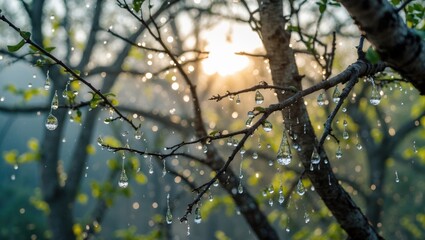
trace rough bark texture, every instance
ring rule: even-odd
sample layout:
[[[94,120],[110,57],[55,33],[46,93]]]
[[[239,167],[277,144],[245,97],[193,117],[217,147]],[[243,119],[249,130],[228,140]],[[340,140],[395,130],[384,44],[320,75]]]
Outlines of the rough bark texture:
[[[326,153],[323,148],[319,149],[321,160],[319,170],[316,166],[314,171],[309,170],[311,156],[314,146],[318,145],[314,131],[310,122],[308,114],[303,100],[300,100],[282,112],[286,129],[289,129],[289,134],[294,141],[294,136],[297,135],[296,141],[302,147],[298,154],[306,170],[306,174],[310,179],[316,190],[326,205],[333,214],[341,226],[347,233],[351,239],[379,239],[381,238],[370,224],[367,219],[356,205],[347,192],[340,186],[331,169],[330,163],[326,164],[324,162],[328,159]],[[282,1],[278,0],[263,1],[260,5],[261,31],[264,45],[266,49],[270,65],[273,83],[279,86],[288,87],[292,86],[300,90],[302,89],[300,77],[295,62],[293,51],[289,46],[290,34],[284,30],[285,21],[282,15],[283,11]],[[283,94],[277,91],[279,101],[283,101],[293,94],[288,92]],[[307,130],[304,133],[304,124]]]
[[[350,0],[341,0],[342,5],[344,6],[368,39],[380,54],[381,58],[410,81],[419,91],[421,95],[425,95],[425,41],[417,34],[412,30],[407,27],[400,16],[388,1],[376,0],[360,0],[356,1]]]

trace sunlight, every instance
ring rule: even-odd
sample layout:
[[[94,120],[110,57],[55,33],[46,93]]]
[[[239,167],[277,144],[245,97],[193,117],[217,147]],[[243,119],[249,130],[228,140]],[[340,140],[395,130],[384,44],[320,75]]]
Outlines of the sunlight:
[[[217,74],[224,76],[232,75],[248,67],[250,61],[247,56],[236,55],[235,52],[252,52],[261,46],[261,41],[257,35],[249,27],[237,24],[230,24],[225,22],[217,25],[212,29],[203,33],[203,38],[207,41],[206,51],[210,52],[209,56],[206,60],[202,61],[202,67],[204,72],[209,75]]]
[[[202,62],[203,69],[206,74],[211,75],[216,73],[222,76],[232,75],[242,70],[248,66],[249,62],[248,58],[244,56],[236,55],[235,52],[237,52],[236,47],[231,43],[227,42],[223,42],[219,43],[216,42],[209,45],[207,49],[210,53],[208,58]]]

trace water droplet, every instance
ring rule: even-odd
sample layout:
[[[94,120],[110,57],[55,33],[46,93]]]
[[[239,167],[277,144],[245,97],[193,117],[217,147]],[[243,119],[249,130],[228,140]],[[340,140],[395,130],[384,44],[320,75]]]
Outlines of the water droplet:
[[[47,76],[44,84],[44,88],[46,91],[50,90],[51,84],[51,80],[49,76],[49,71],[47,71]]]
[[[194,221],[196,224],[200,224],[202,221],[201,213],[199,208],[198,206],[195,210],[195,214]]]
[[[359,142],[356,144],[356,148],[359,150],[363,149],[362,148],[362,146]]]
[[[303,184],[301,178],[298,182],[297,187],[297,194],[301,196],[305,194],[305,188]]]
[[[203,149],[203,153],[207,153],[208,152],[208,148],[205,144],[202,149]]]
[[[416,141],[413,141],[413,150],[416,155],[418,152],[418,151],[416,147]]]
[[[258,104],[262,104],[264,102],[264,98],[260,91],[257,90],[255,94],[255,103]]]
[[[271,184],[268,189],[268,193],[273,194],[274,192],[274,188],[272,184]]]
[[[47,118],[45,124],[46,128],[51,131],[56,129],[58,125],[58,121],[56,117],[52,114],[50,113]]]
[[[163,160],[163,164],[162,177],[164,177],[165,176],[167,172],[166,169],[165,159]]]
[[[349,134],[347,130],[344,128],[343,135],[343,139],[347,140],[349,138]]]
[[[263,189],[262,194],[263,197],[266,197],[267,195],[267,188],[265,189]]]
[[[399,172],[395,171],[395,181],[397,184],[400,180],[399,179],[398,173]]]
[[[228,146],[232,146],[233,142],[232,138],[231,137],[227,139],[227,144]]]
[[[317,98],[317,103],[319,106],[323,106],[325,102],[324,97],[324,93],[320,93]]]
[[[217,187],[219,184],[218,180],[215,180],[213,184],[214,187]]]
[[[269,121],[265,120],[264,124],[263,122],[263,127],[264,131],[269,132],[271,131],[273,126],[272,125]]]
[[[273,202],[274,203],[272,198],[270,198],[269,201],[269,205],[272,206],[273,206]]]
[[[97,144],[100,146],[102,146],[104,142],[102,137],[100,135],[97,139]]]
[[[187,227],[187,235],[188,237],[191,233],[190,232],[190,226],[188,222]]]
[[[342,151],[340,146],[338,146],[336,153],[336,158],[339,159],[342,157]]]
[[[289,165],[292,159],[292,155],[291,153],[289,143],[285,132],[284,130],[281,142],[278,150],[277,157],[277,162],[281,165]]]
[[[243,193],[243,187],[241,183],[242,182],[239,182],[238,189],[238,193],[241,194]]]
[[[320,155],[318,153],[316,147],[314,147],[311,158],[311,163],[314,164],[319,164],[321,159],[320,160]]]
[[[229,95],[229,100],[232,101],[233,101],[235,96],[232,94]]]
[[[345,128],[348,124],[347,120],[344,119],[343,121],[343,125]]]
[[[118,186],[121,188],[126,188],[128,185],[128,178],[126,174],[125,169],[123,169],[120,176],[118,183]]]
[[[58,94],[57,96],[57,92],[56,90],[52,99],[51,105],[51,109],[55,110],[58,109],[59,105]]]
[[[370,100],[369,100],[371,104],[376,106],[377,105],[379,104],[381,100],[381,96],[378,89],[377,88],[375,84],[374,83],[372,87],[372,91],[371,95]]]
[[[335,85],[335,88],[332,95],[332,99],[334,103],[338,103],[340,100],[340,92],[337,85],[336,87]]]
[[[285,198],[283,192],[283,188],[284,187],[280,186],[279,191],[279,196],[278,200],[279,204],[282,204],[284,202]]]
[[[314,171],[314,167],[312,163],[310,163],[310,171]]]
[[[32,88],[32,86],[33,86],[31,82],[29,83],[28,84],[28,88]]]
[[[304,217],[305,223],[309,223],[310,221],[310,217],[308,213],[306,212],[305,211]]]
[[[254,152],[252,156],[253,159],[258,159],[258,153],[256,152]]]
[[[247,115],[248,115],[249,118],[253,118],[255,115],[253,111],[248,111]]]
[[[148,169],[149,174],[153,174],[154,173],[152,161],[152,155],[149,159],[148,165],[149,171]]]
[[[166,220],[167,224],[172,224],[172,219],[173,217],[170,209],[168,206],[166,214]]]
[[[240,97],[241,96],[237,95],[236,102],[236,104],[240,104],[241,102]]]
[[[249,117],[246,122],[246,124],[245,122],[246,127],[251,127],[252,125],[251,126],[253,118],[254,117]]]
[[[141,131],[140,133],[140,129],[137,129],[135,132],[134,136],[136,140],[140,140],[142,136]]]

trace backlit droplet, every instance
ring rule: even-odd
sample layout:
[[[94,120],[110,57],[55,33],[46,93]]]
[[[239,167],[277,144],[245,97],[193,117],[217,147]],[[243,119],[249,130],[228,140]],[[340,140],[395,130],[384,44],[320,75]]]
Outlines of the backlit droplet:
[[[249,118],[253,118],[255,115],[253,111],[248,111],[247,114]]]
[[[263,127],[264,131],[269,132],[272,130],[272,125],[269,121],[265,120],[264,124],[263,122]]]
[[[190,232],[190,226],[188,222],[187,225],[187,235],[188,237],[191,233]]]
[[[272,198],[270,198],[269,201],[269,205],[272,206],[273,206],[273,202],[274,203]]]
[[[232,94],[229,95],[229,100],[232,101],[233,101],[235,96]]]
[[[310,217],[308,213],[306,212],[305,211],[304,217],[305,223],[309,223],[310,221]]]
[[[149,159],[148,165],[149,171],[148,169],[149,174],[153,174],[154,173],[152,161],[152,155]]]
[[[319,106],[323,106],[325,102],[324,97],[324,93],[320,93],[317,98],[317,103]]]
[[[268,189],[268,193],[273,194],[274,192],[274,188],[272,184],[271,184]]]
[[[316,147],[314,147],[311,158],[311,163],[314,164],[319,164],[320,162],[320,156],[317,151]]]
[[[121,188],[126,188],[128,185],[128,178],[126,174],[125,169],[123,169],[120,176],[118,183],[118,186]]]
[[[285,132],[283,132],[283,134],[280,146],[279,147],[277,155],[277,162],[281,165],[287,165],[291,163],[292,157],[288,140]]]
[[[263,197],[266,197],[267,195],[267,188],[265,189],[263,189],[262,194]]]
[[[32,88],[32,86],[33,86],[31,82],[29,83],[28,84],[28,88]]]
[[[362,149],[362,145],[359,143],[357,143],[356,146],[357,149],[360,150]]]
[[[51,80],[49,76],[49,71],[47,71],[47,72],[46,76],[47,75],[44,85],[44,89],[47,91],[50,89],[51,85]]]
[[[338,146],[336,153],[336,158],[339,159],[342,157],[342,151],[340,146]]]
[[[264,102],[264,98],[260,91],[257,90],[255,94],[255,103],[258,104],[262,104]]]
[[[395,181],[397,184],[400,180],[399,179],[398,173],[399,172],[395,171]]]
[[[241,183],[242,182],[239,182],[238,189],[238,193],[241,194],[243,193],[243,187]]]
[[[47,118],[46,121],[45,125],[48,130],[52,130],[51,131],[56,129],[58,125],[58,121],[56,117],[52,114],[50,113]]]
[[[237,95],[236,102],[236,104],[240,104],[241,102],[240,97],[241,96]]]
[[[298,182],[297,187],[297,194],[301,196],[305,194],[305,188],[303,184],[301,178]]]
[[[347,128],[344,128],[343,135],[343,139],[347,140],[349,138],[349,134],[347,130],[345,129]]]
[[[166,166],[165,159],[163,159],[163,164],[162,177],[164,177],[166,175],[167,171],[166,170]]]
[[[252,156],[253,159],[258,159],[258,153],[256,152],[254,152]]]
[[[136,140],[140,140],[142,136],[141,131],[140,133],[140,129],[137,129],[135,132],[134,136]]]
[[[284,187],[280,186],[279,191],[279,196],[278,200],[279,204],[282,204],[284,202],[285,198],[283,192],[283,188]]]
[[[57,92],[56,90],[52,99],[51,105],[51,109],[55,110],[58,109],[59,105],[58,94],[57,96]]]
[[[336,87],[335,85],[335,88],[332,95],[332,99],[334,103],[338,103],[340,100],[340,92],[337,85]]]
[[[195,210],[195,214],[194,221],[196,224],[200,224],[202,221],[201,213],[199,208],[198,206]]]
[[[97,144],[100,146],[102,146],[104,142],[102,137],[100,135],[97,139]]]
[[[167,224],[171,224],[172,222],[173,217],[171,211],[170,207],[169,202],[170,195],[168,193],[167,195],[167,205],[166,220]]]
[[[370,100],[369,100],[371,104],[376,106],[377,105],[379,104],[381,100],[381,96],[378,89],[377,88],[375,84],[373,84],[372,89]]]
[[[246,127],[251,127],[252,125],[251,126],[253,118],[254,117],[249,117],[246,122],[246,124],[245,122]]]

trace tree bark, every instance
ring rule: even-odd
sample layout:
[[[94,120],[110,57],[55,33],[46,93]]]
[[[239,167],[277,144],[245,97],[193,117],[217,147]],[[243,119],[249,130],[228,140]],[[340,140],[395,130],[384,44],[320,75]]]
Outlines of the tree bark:
[[[348,234],[351,239],[379,239],[381,238],[376,231],[369,223],[367,219],[348,194],[339,184],[335,176],[329,163],[324,162],[329,160],[323,148],[319,148],[319,152],[321,159],[320,168],[313,171],[308,170],[310,166],[313,148],[319,146],[313,129],[303,100],[302,99],[282,112],[286,129],[288,129],[292,140],[297,142],[302,147],[298,154],[304,166],[306,175],[309,177],[317,192],[342,227]],[[268,55],[272,78],[274,85],[285,87],[294,87],[299,90],[302,90],[301,81],[301,77],[299,76],[293,52],[289,46],[290,38],[290,34],[284,30],[285,21],[282,15],[283,11],[283,5],[281,0],[263,0],[260,4],[261,29],[262,39]],[[284,92],[276,91],[279,101],[283,101],[294,93]]]
[[[408,28],[396,10],[388,1],[376,0],[360,0],[356,1],[348,0],[341,0],[342,5],[344,6],[369,41],[373,44],[383,61],[387,62],[391,66],[409,80],[419,91],[421,95],[425,95],[425,41],[417,34],[413,30]]]

